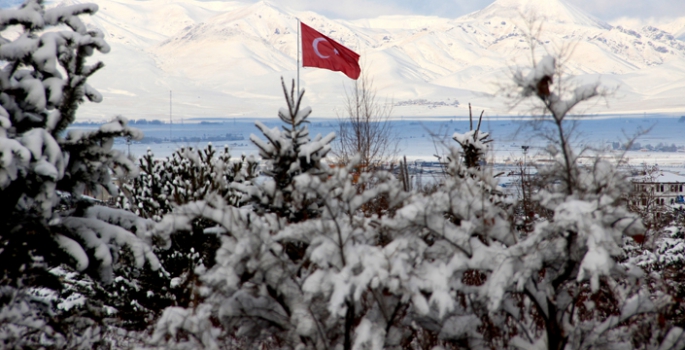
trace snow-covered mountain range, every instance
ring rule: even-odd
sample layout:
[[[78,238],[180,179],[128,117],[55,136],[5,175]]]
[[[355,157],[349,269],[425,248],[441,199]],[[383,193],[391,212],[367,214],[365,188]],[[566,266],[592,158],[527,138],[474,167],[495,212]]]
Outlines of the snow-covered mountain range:
[[[510,79],[512,67],[529,65],[530,51],[524,38],[525,22],[522,16],[534,13],[542,20],[539,53],[573,47],[566,68],[581,81],[596,81],[619,90],[604,104],[593,106],[591,113],[685,113],[685,18],[671,22],[647,24],[625,21],[621,25],[606,23],[561,0],[498,0],[482,10],[457,18],[417,16],[387,16],[353,21],[333,20],[312,12],[297,12],[267,1],[255,3],[187,0],[66,0],[55,6],[80,2],[93,2],[99,4],[100,11],[86,22],[103,30],[112,49],[108,55],[96,56],[107,65],[91,79],[91,85],[99,89],[105,99],[100,105],[85,104],[80,115],[81,119],[99,119],[121,114],[130,118],[168,119],[170,113],[169,96],[172,90],[172,119],[200,117],[272,117],[283,104],[280,83],[281,75],[288,81],[296,76],[297,18],[362,55],[362,70],[372,75],[379,96],[390,98],[398,105],[394,111],[395,117],[467,115],[467,101],[493,115],[512,113],[495,91]],[[301,86],[306,89],[306,103],[312,106],[316,117],[334,117],[343,104],[345,87],[353,82],[340,73],[306,67],[301,72]],[[455,108],[455,99],[462,104]]]

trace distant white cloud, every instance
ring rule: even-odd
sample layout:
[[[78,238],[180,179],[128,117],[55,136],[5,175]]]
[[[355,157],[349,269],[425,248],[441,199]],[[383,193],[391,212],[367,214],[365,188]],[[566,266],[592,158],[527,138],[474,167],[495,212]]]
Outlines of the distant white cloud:
[[[270,0],[280,4],[298,10],[311,10],[331,18],[354,19],[376,17],[382,15],[399,15],[403,14],[434,15],[442,17],[455,18],[483,8],[495,1],[491,0],[337,0],[333,1],[311,0]],[[685,0],[565,0],[569,3],[601,19],[608,20],[624,17],[651,18],[672,18],[685,16]]]

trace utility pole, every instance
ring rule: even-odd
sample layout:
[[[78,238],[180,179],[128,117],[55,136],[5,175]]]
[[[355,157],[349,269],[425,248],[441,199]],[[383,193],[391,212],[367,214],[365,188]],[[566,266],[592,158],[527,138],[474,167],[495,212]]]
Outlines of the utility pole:
[[[527,151],[530,147],[531,146],[524,145],[520,147],[523,149],[524,155],[524,165],[523,172],[525,172],[526,166],[526,159]]]
[[[132,137],[128,136],[127,135],[126,140],[128,148],[128,155],[130,158],[131,154],[130,148],[131,142],[131,138]]]
[[[170,140],[168,141],[172,142],[172,90],[170,90],[170,98],[169,102],[170,102],[169,107],[170,113],[169,111],[170,121]]]
[[[297,95],[299,99],[300,89],[300,30],[301,26],[299,17],[298,19],[297,17],[297,39],[296,37],[297,45],[297,53],[296,51],[297,59]]]
[[[523,150],[524,155],[524,159],[523,166],[521,170],[521,187],[523,199],[524,223],[524,232],[528,233],[531,228],[532,221],[530,203],[529,192],[530,190],[527,175],[526,177],[527,163],[527,152],[530,146],[526,145],[520,146]]]

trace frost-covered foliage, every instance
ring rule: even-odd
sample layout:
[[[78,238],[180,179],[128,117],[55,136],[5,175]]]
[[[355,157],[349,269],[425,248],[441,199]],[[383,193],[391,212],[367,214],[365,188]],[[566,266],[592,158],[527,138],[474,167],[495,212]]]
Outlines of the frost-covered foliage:
[[[153,339],[160,346],[196,347],[217,348],[223,338],[232,337],[245,344],[272,340],[288,348],[296,348],[299,344],[314,349],[375,342],[381,326],[377,324],[386,310],[389,318],[395,305],[373,304],[374,294],[383,295],[378,278],[383,284],[393,268],[391,257],[396,247],[383,247],[377,218],[364,216],[358,208],[381,192],[389,193],[392,198],[401,198],[400,187],[388,174],[377,174],[385,179],[384,184],[359,195],[350,175],[351,167],[328,170],[329,177],[301,174],[294,178],[293,194],[319,196],[323,209],[319,217],[290,224],[273,213],[260,214],[248,209],[229,206],[219,196],[181,206],[161,221],[157,229],[162,233],[188,229],[194,219],[201,217],[218,223],[225,231],[216,259],[216,265],[200,277],[204,284],[204,302],[192,310],[168,309],[158,322]],[[221,323],[221,328],[210,327],[213,319]]]
[[[44,314],[53,307],[50,301],[45,301],[42,296],[28,293],[26,289],[17,289],[6,286],[0,286],[0,297],[2,301],[0,305],[0,346],[5,349],[35,348],[37,344],[52,348],[88,348],[94,345],[101,337],[101,330],[91,319],[85,318],[71,321],[69,325],[63,320],[56,324]],[[54,294],[53,290],[38,290],[33,293]],[[70,330],[68,334],[60,328],[69,326]]]
[[[361,207],[384,192],[395,206],[406,197],[397,181],[388,173],[362,174],[361,181],[370,181],[372,177],[377,184],[372,190],[359,191],[351,174],[357,163],[334,169],[320,165],[319,150],[327,151],[329,138],[308,142],[300,141],[298,154],[293,151],[288,134],[304,139],[306,129],[293,128],[283,133],[269,129],[271,144],[261,143],[262,151],[284,150],[267,159],[273,162],[266,166],[275,176],[253,191],[264,191],[274,185],[270,199],[287,197],[277,193],[287,191],[290,199],[278,206],[290,205],[286,211],[259,210],[258,205],[239,208],[228,204],[219,196],[211,196],[202,201],[188,203],[177,208],[157,225],[157,234],[166,234],[191,229],[193,221],[199,218],[216,222],[222,230],[221,245],[216,256],[216,264],[201,276],[203,302],[192,309],[169,308],[158,321],[152,340],[154,344],[164,347],[191,348],[195,347],[218,348],[220,344],[233,343],[247,345],[273,343],[286,348],[304,347],[312,349],[360,346],[383,346],[385,325],[378,324],[383,318],[389,327],[402,321],[410,304],[402,298],[402,291],[387,295],[383,290],[393,274],[393,259],[402,259],[401,247],[385,245],[391,239],[380,230],[380,217],[364,215]],[[308,208],[317,215],[292,216],[305,199],[314,199]],[[301,124],[292,122],[300,109],[288,99],[291,106],[290,118],[281,110],[282,119],[291,126]],[[411,331],[397,333],[393,330],[392,341],[398,346],[411,335]],[[271,202],[266,201],[261,204],[266,210]],[[294,162],[289,165],[284,162],[288,159]]]
[[[479,166],[484,160],[485,155],[488,150],[488,143],[492,142],[489,133],[483,132],[480,129],[484,111],[480,115],[476,129],[473,129],[473,122],[471,110],[471,106],[469,103],[470,130],[466,134],[455,133],[452,138],[460,145],[462,149],[461,153],[464,159],[464,163],[467,167],[471,168]]]
[[[266,143],[255,135],[250,136],[251,141],[259,148],[259,153],[264,162],[264,169],[263,174],[269,178],[256,186],[246,187],[240,186],[236,187],[245,193],[258,212],[276,213],[280,217],[296,222],[320,215],[321,209],[318,197],[299,197],[294,194],[295,178],[301,174],[309,174],[313,176],[326,176],[328,165],[321,162],[332,148],[330,144],[336,133],[331,133],[324,137],[317,135],[314,139],[310,139],[307,119],[311,113],[311,107],[300,109],[303,93],[295,94],[294,81],[289,94],[283,81],[282,85],[288,108],[281,108],[278,113],[279,118],[285,123],[281,130],[277,127],[270,129],[261,122],[256,122],[256,126],[263,134],[267,141]]]
[[[0,9],[0,68],[0,199],[0,280],[3,296],[0,300],[0,348],[42,347],[89,347],[101,338],[98,317],[81,317],[58,307],[67,301],[59,298],[64,282],[53,269],[63,264],[76,272],[90,274],[97,283],[113,281],[117,259],[123,251],[131,253],[133,266],[139,269],[146,265],[156,270],[160,263],[150,247],[152,237],[147,234],[153,222],[124,211],[104,207],[81,195],[86,189],[95,194],[103,188],[115,196],[118,190],[112,183],[112,176],[136,175],[136,166],[118,151],[112,150],[113,138],[118,137],[141,138],[141,133],[128,127],[125,118],[118,118],[94,131],[71,131],[64,137],[63,132],[74,120],[78,105],[86,99],[96,102],[101,100],[100,94],[86,82],[88,77],[102,67],[102,63],[87,65],[87,59],[96,50],[106,54],[109,50],[101,32],[88,29],[79,19],[78,15],[95,13],[98,5],[82,4],[45,9],[42,1],[30,0],[17,9]],[[34,296],[50,290],[59,295],[52,301]]]
[[[685,337],[678,323],[662,320],[660,313],[672,311],[673,294],[661,289],[636,263],[626,260],[625,242],[645,234],[639,217],[629,212],[621,199],[630,186],[612,164],[599,160],[590,166],[580,166],[570,147],[565,152],[550,146],[555,161],[538,172],[548,185],[539,189],[533,199],[550,214],[532,223],[530,231],[518,231],[514,214],[515,200],[502,194],[492,173],[477,162],[486,150],[485,136],[474,133],[454,135],[464,153],[452,149],[447,167],[448,176],[433,193],[408,192],[390,173],[355,173],[355,162],[341,168],[318,167],[314,172],[301,172],[282,182],[269,178],[262,186],[237,186],[247,194],[275,193],[252,206],[235,207],[216,195],[180,206],[156,225],[155,233],[162,236],[191,229],[194,221],[200,218],[218,224],[221,243],[214,267],[199,271],[199,303],[189,308],[168,308],[158,320],[151,340],[154,346],[169,348],[272,346],[279,348],[405,349],[410,348],[524,348],[571,349],[622,348],[681,349]],[[273,143],[259,143],[263,157],[272,162],[281,152],[272,144],[287,145],[286,133],[267,129]],[[300,167],[305,155],[290,162],[269,163],[273,174]],[[387,201],[387,210],[369,214],[363,207],[382,195]],[[314,215],[292,216],[304,208],[316,210]],[[273,211],[274,198],[287,198]],[[473,153],[475,162],[467,162],[466,151]]]
[[[672,220],[672,226],[668,226],[655,233],[651,240],[639,243],[634,241],[628,241],[626,247],[628,258],[625,263],[638,265],[650,274],[651,278],[650,283],[652,288],[663,291],[669,294],[677,301],[683,300],[685,296],[685,228],[682,221]],[[685,304],[678,302],[670,306],[663,314],[660,319],[661,324],[672,324],[681,328],[685,328]]]
[[[118,199],[119,206],[144,217],[159,221],[163,215],[171,211],[174,205],[179,205],[197,200],[201,200],[210,194],[217,194],[221,196],[229,203],[239,206],[242,195],[232,188],[232,184],[237,183],[249,184],[257,175],[257,161],[252,157],[243,156],[237,161],[232,160],[227,146],[220,152],[210,143],[206,148],[196,150],[191,147],[178,149],[171,156],[164,159],[156,159],[151,151],[139,159],[140,176],[130,179],[122,185],[122,192]]]
[[[158,221],[160,220],[162,215],[171,211],[172,203],[168,196],[167,190],[165,184],[168,182],[163,179],[167,175],[164,170],[166,170],[161,160],[155,159],[153,152],[149,149],[146,154],[139,158],[139,176],[126,179],[121,185],[121,190],[117,199],[117,206],[123,209],[129,210],[138,215]]]
[[[486,269],[480,293],[486,295],[488,311],[504,311],[516,326],[503,323],[498,327],[518,330],[511,341],[518,346],[531,347],[536,344],[552,349],[604,348],[609,346],[631,348],[636,347],[657,348],[663,340],[663,348],[676,348],[681,345],[667,345],[671,339],[680,337],[681,329],[657,322],[657,314],[666,310],[673,300],[664,290],[649,288],[644,270],[629,262],[618,263],[625,257],[625,241],[631,236],[640,241],[646,232],[640,217],[628,211],[622,198],[632,188],[614,165],[599,159],[589,166],[580,166],[576,155],[569,145],[570,134],[567,130],[566,118],[575,105],[602,94],[596,84],[582,86],[566,92],[557,61],[552,56],[546,56],[527,74],[517,73],[514,77],[519,99],[533,97],[544,106],[545,112],[553,126],[554,136],[549,139],[555,142],[547,149],[554,160],[550,165],[538,169],[538,176],[546,185],[539,189],[532,200],[551,214],[547,220],[536,222],[532,231],[515,238],[516,244],[489,245],[490,252],[479,256],[497,257],[486,262],[494,265]]]
[[[213,195],[221,196],[228,204],[239,205],[241,194],[230,187],[235,183],[247,184],[256,176],[257,164],[253,157],[242,156],[239,161],[232,161],[227,146],[221,153],[210,144],[205,149],[181,148],[165,159],[156,159],[150,150],[140,160],[140,176],[126,179],[117,200],[119,205],[138,215],[158,221],[175,207]],[[209,234],[215,224],[201,219],[194,222],[189,232],[170,236],[168,246],[156,247],[155,254],[159,257],[162,267],[160,271],[134,269],[125,264],[120,265],[120,276],[109,286],[105,288],[111,304],[119,310],[119,314],[128,328],[143,329],[167,307],[187,307],[195,303],[198,284],[196,269],[202,270],[214,265],[216,251],[220,243],[216,234]]]
[[[656,270],[671,269],[682,269],[685,265],[685,235],[682,227],[671,226],[664,229],[659,237],[655,240],[655,247],[654,251],[646,250],[638,250],[639,255],[632,258],[634,263],[646,269]]]
[[[138,176],[138,167],[123,152],[112,149],[115,137],[124,137],[135,140],[142,140],[143,134],[139,130],[129,127],[125,118],[117,117],[108,123],[102,125],[99,129],[86,131],[82,130],[69,130],[65,139],[60,141],[61,148],[68,156],[64,177],[58,182],[58,190],[77,196],[83,194],[85,190],[96,196],[103,188],[111,195],[115,197],[118,193],[118,187],[114,184],[112,175],[117,178],[124,179],[130,176]]]

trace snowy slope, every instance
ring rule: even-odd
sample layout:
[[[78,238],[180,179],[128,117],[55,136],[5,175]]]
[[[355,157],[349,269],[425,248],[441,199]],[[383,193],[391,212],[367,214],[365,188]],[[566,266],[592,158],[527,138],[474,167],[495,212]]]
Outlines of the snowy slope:
[[[534,14],[538,17],[544,18],[553,25],[571,25],[577,27],[585,27],[605,29],[610,29],[610,25],[585,13],[581,10],[561,0],[498,0],[485,8],[466,17],[481,20],[503,20],[511,19],[518,22],[521,15],[526,16],[529,14]]]
[[[672,21],[663,25],[663,29],[667,31],[672,33],[676,38],[680,40],[685,41],[685,17],[679,18]]]
[[[504,108],[503,100],[491,97],[508,78],[512,67],[530,63],[530,50],[525,39],[526,25],[521,15],[535,12],[544,22],[538,53],[572,47],[567,69],[581,81],[596,80],[619,89],[609,109],[592,110],[601,113],[685,112],[680,96],[685,96],[685,43],[676,37],[685,30],[685,21],[656,25],[623,23],[613,26],[593,17],[561,0],[498,0],[481,10],[456,19],[420,16],[389,16],[351,21],[332,20],[312,12],[297,12],[268,1],[253,3],[186,0],[95,0],[101,11],[88,22],[102,29],[112,47],[111,54],[99,56],[107,66],[93,78],[92,85],[100,88],[105,98],[101,105],[85,104],[81,118],[94,119],[120,114],[133,118],[169,118],[169,90],[173,91],[173,119],[216,116],[273,116],[281,105],[280,78],[293,79],[296,75],[296,18],[362,54],[363,70],[371,73],[381,95],[405,106],[395,108],[395,116],[466,115],[469,101],[493,114],[517,113]],[[309,68],[301,70],[302,87],[307,90],[306,103],[313,105],[315,116],[332,117],[342,107],[345,86],[350,87],[351,81],[339,73]],[[461,101],[462,107],[442,107],[410,102],[420,99],[436,102]]]

